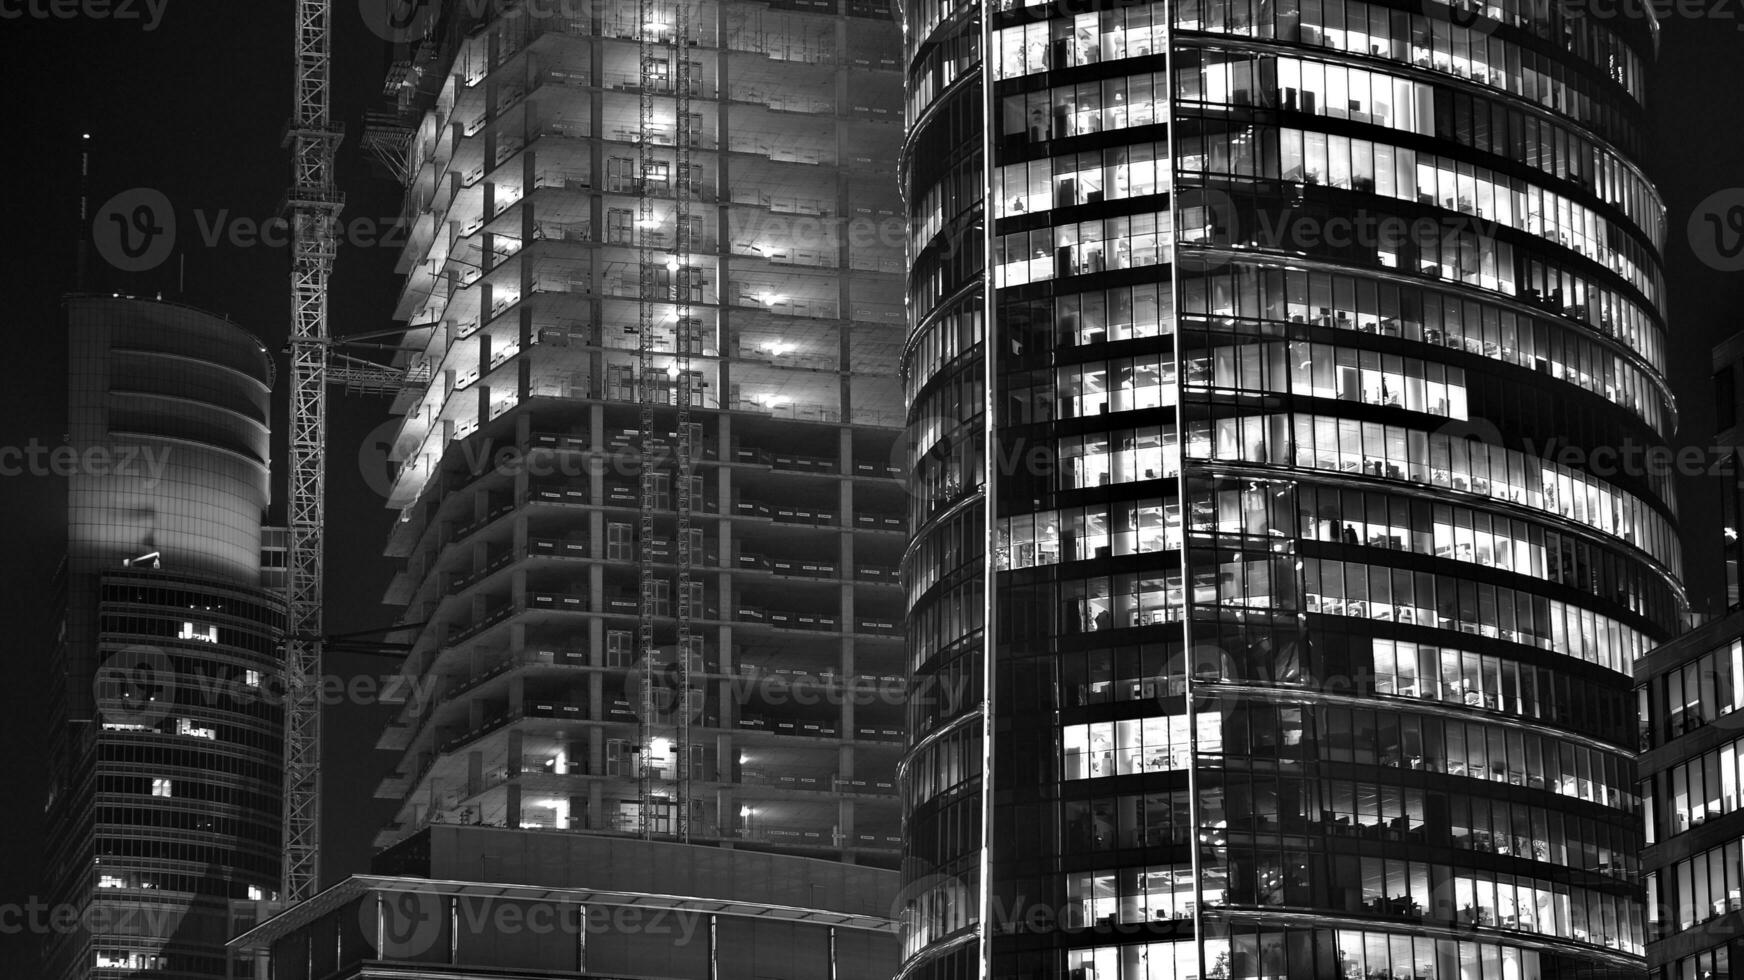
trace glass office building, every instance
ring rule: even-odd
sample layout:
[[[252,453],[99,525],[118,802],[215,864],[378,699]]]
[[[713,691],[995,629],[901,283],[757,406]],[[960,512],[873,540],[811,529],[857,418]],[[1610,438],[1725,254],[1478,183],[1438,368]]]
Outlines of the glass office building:
[[[1737,790],[1744,760],[1744,712],[1744,611],[1737,610],[1663,645],[1638,665],[1636,690],[1640,740],[1639,773],[1647,846],[1641,858],[1646,891],[1649,976],[1656,980],[1732,977],[1734,962],[1744,957],[1739,938],[1744,919],[1744,819]]]
[[[1634,660],[1675,631],[1685,602],[1670,478],[1650,462],[1676,421],[1665,379],[1664,206],[1639,167],[1650,23],[1515,3],[1456,6],[1327,0],[965,5],[906,0],[907,135],[902,176],[911,222],[908,343],[904,358],[914,539],[905,557],[912,732],[899,783],[905,810],[903,978],[1584,978],[1636,976],[1645,968],[1629,674]]]
[[[68,342],[68,430],[64,447],[67,536],[50,615],[56,640],[46,652],[49,792],[45,806],[44,893],[55,923],[9,927],[42,930],[40,976],[54,980],[98,980],[142,976],[173,980],[213,980],[238,975],[227,951],[232,905],[275,899],[280,877],[282,748],[283,531],[263,524],[271,499],[269,452],[273,363],[259,337],[226,318],[175,302],[84,294],[65,297],[61,315]]]

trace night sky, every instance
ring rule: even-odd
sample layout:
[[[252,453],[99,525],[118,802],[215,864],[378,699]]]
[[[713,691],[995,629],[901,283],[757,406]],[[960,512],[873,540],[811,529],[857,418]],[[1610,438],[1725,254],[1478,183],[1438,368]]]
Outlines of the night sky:
[[[289,256],[283,247],[208,247],[202,225],[237,217],[263,222],[275,216],[289,179],[289,159],[279,140],[291,110],[292,4],[287,0],[168,0],[156,30],[121,21],[0,19],[1,71],[13,128],[4,145],[6,253],[2,262],[15,383],[0,386],[0,445],[57,444],[65,428],[66,347],[58,327],[59,297],[76,285],[80,132],[92,133],[91,210],[119,192],[155,187],[170,199],[177,217],[178,256],[152,275],[106,275],[94,259],[95,286],[137,294],[162,294],[235,319],[279,353],[290,331]],[[14,673],[0,689],[7,751],[0,758],[0,902],[21,902],[44,891],[38,877],[47,781],[41,688],[51,633],[45,612],[57,555],[64,549],[64,489],[53,478],[0,478],[6,555],[5,589]],[[386,417],[388,400],[332,393],[330,412],[328,631],[344,633],[388,624],[393,612],[378,603],[392,569],[379,553],[393,515],[361,478],[356,448]],[[373,836],[391,815],[391,804],[373,800],[373,788],[395,756],[372,751],[383,713],[366,707],[329,710],[325,753],[325,880],[366,870]],[[337,165],[348,220],[387,223],[399,213],[399,186],[372,170],[357,138],[364,110],[377,106],[389,55],[364,26],[355,0],[335,3],[335,116],[349,133]],[[330,323],[338,335],[387,329],[397,289],[392,248],[343,248],[333,280]],[[286,358],[279,356],[280,389],[274,394],[274,522],[282,522]],[[0,935],[0,977],[34,977],[37,957],[29,935]],[[344,675],[392,668],[392,660],[332,657],[327,672]],[[24,7],[6,0],[0,11]]]
[[[130,9],[138,20],[15,16],[34,8],[30,0],[0,0],[0,59],[8,135],[1,156],[5,241],[0,261],[11,372],[0,390],[0,446],[58,445],[65,425],[65,344],[58,328],[58,297],[75,287],[81,132],[92,133],[91,207],[131,188],[156,188],[170,199],[178,219],[178,255],[152,275],[97,275],[98,290],[163,294],[232,317],[279,351],[289,330],[288,254],[283,248],[207,246],[202,227],[220,216],[265,221],[275,215],[288,180],[288,159],[279,139],[291,109],[292,4],[287,0],[159,0],[162,18],[153,25],[145,4],[84,0],[83,11]],[[1708,358],[1711,345],[1744,326],[1744,274],[1716,272],[1695,259],[1684,231],[1694,208],[1714,193],[1744,185],[1744,8],[1727,1],[1713,17],[1674,17],[1665,24],[1660,58],[1649,74],[1651,156],[1645,163],[1669,207],[1672,382],[1684,413],[1678,444],[1708,446],[1712,428]],[[50,578],[64,543],[64,490],[52,477],[0,478],[0,523],[12,671],[0,690],[5,751],[0,761],[0,903],[21,903],[44,890],[38,880],[46,770],[43,714]],[[378,554],[392,516],[361,477],[357,448],[386,416],[387,400],[335,395],[330,402],[328,630],[340,632],[386,625],[392,613],[377,603],[392,569]],[[374,786],[394,756],[371,751],[384,712],[363,706],[327,712],[325,879],[366,870],[371,840],[393,807],[371,799]],[[336,0],[335,115],[349,132],[337,168],[348,220],[388,221],[398,212],[398,187],[370,167],[357,139],[364,110],[377,105],[389,54],[364,26],[356,0]],[[397,285],[392,247],[342,248],[333,283],[331,328],[344,335],[388,328]],[[1694,609],[1710,609],[1719,600],[1717,486],[1686,479],[1681,487],[1689,588]],[[0,934],[0,977],[35,976],[34,937]],[[380,672],[392,662],[368,658],[333,659],[333,674]],[[283,460],[285,360],[280,358],[281,391],[275,393],[275,459]],[[275,466],[275,521],[282,520],[282,464]]]

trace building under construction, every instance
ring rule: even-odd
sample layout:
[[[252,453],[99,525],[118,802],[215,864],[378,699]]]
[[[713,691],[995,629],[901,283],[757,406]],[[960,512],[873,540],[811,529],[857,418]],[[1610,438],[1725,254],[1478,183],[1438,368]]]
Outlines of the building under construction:
[[[376,793],[401,805],[378,839],[386,862],[428,846],[431,824],[480,824],[536,834],[607,835],[894,867],[900,838],[894,780],[903,724],[900,566],[907,500],[895,468],[902,399],[896,372],[903,329],[901,220],[894,168],[900,130],[899,34],[888,6],[857,0],[643,3],[504,6],[479,19],[455,3],[429,8],[388,85],[397,112],[378,116],[364,140],[406,180],[404,289],[396,315],[410,326],[400,367],[429,381],[398,396],[390,506],[400,513],[386,550],[404,563],[384,601],[403,610],[405,706],[378,743],[401,760]]]

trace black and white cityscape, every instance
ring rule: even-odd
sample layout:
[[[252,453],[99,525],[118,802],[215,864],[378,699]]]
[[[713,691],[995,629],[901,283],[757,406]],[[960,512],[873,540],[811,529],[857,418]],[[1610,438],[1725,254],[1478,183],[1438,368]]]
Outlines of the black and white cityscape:
[[[35,0],[0,0],[18,130],[4,211],[25,234],[8,262],[20,378],[0,391],[0,483],[16,639],[0,774],[0,976],[52,980],[1713,980],[1744,976],[1744,319],[1744,11],[1723,0]]]

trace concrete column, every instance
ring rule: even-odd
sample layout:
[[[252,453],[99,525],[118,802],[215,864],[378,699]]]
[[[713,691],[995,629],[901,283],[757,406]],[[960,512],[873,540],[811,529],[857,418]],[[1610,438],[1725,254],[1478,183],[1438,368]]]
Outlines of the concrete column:
[[[737,837],[739,832],[740,819],[734,790],[730,787],[721,787],[717,793],[717,819],[722,837]]]
[[[603,560],[606,556],[606,524],[604,512],[597,510],[591,510],[587,515],[587,531],[589,538],[589,556],[597,560]]]
[[[588,446],[596,451],[606,449],[604,405],[593,405],[590,412]],[[591,466],[589,474],[590,503],[596,507],[604,506],[605,476],[610,470],[610,463],[601,465]]]
[[[605,705],[605,685],[606,675],[596,670],[589,672],[585,679],[585,694],[589,719],[605,720],[607,716]],[[590,662],[596,667],[603,665],[604,655],[604,645],[603,640],[590,646]],[[600,628],[600,622],[596,619],[593,624],[593,628]]]
[[[839,724],[839,733],[842,738],[847,739],[853,738],[857,730],[857,713],[853,693],[850,686],[856,673],[854,653],[854,640],[850,638],[842,638],[840,645],[840,654],[838,664],[844,692]],[[851,769],[851,755],[845,754],[850,750],[844,745],[843,763]],[[844,771],[841,778],[851,778],[851,773]]]
[[[725,601],[730,589],[731,575],[723,573],[721,577],[723,602],[723,624],[717,628],[713,662],[710,669],[722,678],[718,683],[718,695],[713,711],[704,715],[708,724],[730,730],[737,725],[737,688],[733,682],[733,632],[730,623],[731,612]]]
[[[534,421],[532,412],[519,412],[515,414],[514,433],[512,437],[519,453],[519,459],[524,462],[531,443]],[[528,500],[533,480],[526,465],[518,467],[512,478],[512,499],[519,506]],[[524,513],[517,517],[516,543],[518,547],[524,547],[527,519]],[[494,452],[491,458],[479,462],[482,467],[496,467]],[[521,357],[522,375],[527,375],[530,357]],[[524,380],[522,390],[523,400],[529,391]]]
[[[466,796],[470,797],[481,791],[483,786],[484,768],[482,751],[472,750],[467,752]],[[475,704],[475,709],[481,707]]]
[[[529,539],[528,517],[525,511],[520,511],[515,514],[512,521],[512,538],[511,547],[515,556],[524,556],[528,553]],[[524,466],[522,472],[517,474],[514,479],[519,483],[526,479]],[[516,492],[516,499],[524,499],[524,491],[517,486]]]
[[[840,417],[843,422],[853,421],[855,408],[852,397],[852,384],[855,368],[851,353],[851,335],[855,328],[853,322],[845,321],[839,332],[840,341],[839,366],[839,381]],[[852,459],[844,454],[844,460],[849,465],[851,473]],[[849,434],[844,430],[844,438]],[[844,282],[850,277],[844,276]]]
[[[600,138],[604,127],[603,106],[603,85],[604,45],[601,37],[602,19],[600,5],[591,5],[589,67],[591,79],[588,130],[589,176],[592,192],[589,197],[589,226],[592,239],[597,242],[604,239],[605,210],[602,193],[606,185],[604,144]],[[589,301],[590,315],[590,345],[596,348],[603,347],[603,305],[597,284],[603,281],[604,265],[604,250],[591,249],[589,282],[596,284]],[[589,392],[596,397],[603,395],[605,386],[604,354],[597,351],[589,354]],[[594,438],[590,445],[598,448],[601,414],[600,406],[594,408]]]

